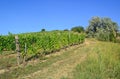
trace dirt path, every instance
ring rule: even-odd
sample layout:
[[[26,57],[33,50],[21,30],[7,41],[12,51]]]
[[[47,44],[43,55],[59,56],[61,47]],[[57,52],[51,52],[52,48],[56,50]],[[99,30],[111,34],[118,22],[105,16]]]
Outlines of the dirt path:
[[[18,79],[34,79],[32,78],[37,79],[59,79],[67,77],[72,78],[72,73],[71,73],[73,70],[77,65],[78,64],[79,64],[85,60],[87,56],[87,51],[90,51],[85,49],[87,48],[85,47],[88,46],[88,47],[90,46],[92,42],[88,41],[86,41],[84,45],[86,45],[84,46],[79,46],[76,48],[77,49],[73,51],[73,49],[70,49],[70,51],[66,53],[70,54],[65,58],[63,58],[63,59],[53,63],[52,65],[42,69],[43,70],[39,70],[33,73],[28,75],[21,78]]]
[[[76,67],[76,65],[85,60],[85,58],[87,54],[82,54],[80,55],[72,55],[69,57],[65,59],[58,61],[54,63],[49,67],[46,68],[39,71],[38,69],[38,71],[31,74],[22,78],[26,79],[34,79],[32,78],[37,79],[60,79],[62,77],[67,77],[74,67]],[[74,51],[76,52],[72,52],[74,53],[78,53],[78,51]]]
[[[33,73],[29,75],[24,77],[24,79],[32,79],[32,78],[36,79],[40,78],[41,79],[58,79],[62,77],[67,77],[74,67],[76,67],[77,63],[78,64],[85,59],[86,55],[85,54],[83,55],[71,56],[71,57],[64,60],[58,61],[50,66],[50,67],[44,69]]]

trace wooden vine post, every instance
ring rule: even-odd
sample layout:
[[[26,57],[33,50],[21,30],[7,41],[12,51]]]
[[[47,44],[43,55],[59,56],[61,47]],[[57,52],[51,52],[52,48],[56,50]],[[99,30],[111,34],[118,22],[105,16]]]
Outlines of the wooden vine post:
[[[68,42],[69,45],[70,43],[70,29],[69,31]]]
[[[25,64],[26,63],[26,59],[27,49],[27,44],[25,42],[25,50],[23,62]]]
[[[17,63],[19,67],[20,64],[20,50],[19,43],[19,39],[17,35],[15,37],[16,46],[17,56]]]

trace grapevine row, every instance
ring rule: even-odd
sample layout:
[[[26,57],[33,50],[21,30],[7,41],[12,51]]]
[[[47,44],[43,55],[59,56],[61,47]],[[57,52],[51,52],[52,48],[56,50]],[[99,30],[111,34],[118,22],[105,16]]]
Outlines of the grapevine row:
[[[27,54],[33,55],[37,54],[41,54],[39,53],[43,54],[45,50],[47,52],[51,52],[57,50],[58,50],[67,46],[77,44],[84,42],[84,34],[80,34],[72,32],[66,31],[53,31],[51,32],[42,32],[30,33],[22,34],[18,34],[19,37],[20,47],[21,52],[24,54],[24,46],[26,42],[27,46]],[[0,36],[0,51],[8,51],[15,50],[15,41],[14,36],[16,35],[11,34],[7,36]]]

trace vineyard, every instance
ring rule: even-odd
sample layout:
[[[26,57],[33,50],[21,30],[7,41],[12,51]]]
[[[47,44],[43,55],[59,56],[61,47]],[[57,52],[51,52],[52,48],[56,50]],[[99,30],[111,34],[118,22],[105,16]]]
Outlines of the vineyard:
[[[23,56],[26,55],[31,56],[35,56],[39,54],[40,55],[44,55],[52,52],[57,51],[63,48],[65,48],[71,45],[79,44],[84,42],[85,35],[83,34],[76,33],[67,31],[53,31],[51,32],[40,32],[30,33],[22,34],[18,34],[20,47],[20,51]],[[0,50],[2,54],[2,51],[15,51],[16,47],[15,46],[15,36],[14,34],[10,34],[6,36],[2,36],[1,34],[0,39]],[[25,43],[26,45],[27,53],[25,53]]]
[[[0,47],[1,51],[0,58],[0,69],[0,79],[85,79],[89,78],[94,79],[98,78],[101,79],[119,79],[120,77],[120,66],[119,62],[120,56],[120,52],[119,54],[120,48],[119,43],[115,43],[109,42],[99,41],[93,38],[86,38],[85,40],[85,34],[73,32],[71,31],[52,31],[50,32],[42,32],[28,33],[18,34],[19,39],[20,51],[20,56],[21,54],[20,60],[23,60],[25,55],[26,56],[26,60],[25,64],[21,61],[19,66],[18,67],[16,60],[17,62],[16,54],[17,56],[15,36],[17,35],[11,34],[10,34],[6,36],[0,36]],[[25,48],[26,50],[28,52],[25,52]]]

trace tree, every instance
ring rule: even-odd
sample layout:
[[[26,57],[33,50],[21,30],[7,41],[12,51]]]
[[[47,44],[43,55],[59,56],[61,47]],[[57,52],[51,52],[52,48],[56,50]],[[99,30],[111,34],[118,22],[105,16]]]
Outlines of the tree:
[[[63,31],[70,31],[68,29],[64,29]]]
[[[94,17],[89,21],[89,25],[86,31],[86,33],[89,35],[87,36],[94,37],[96,32],[97,32],[97,28],[100,27],[100,22],[101,24],[100,19],[99,17]]]
[[[47,31],[45,29],[41,29],[41,32]]]
[[[84,32],[84,27],[80,26],[76,26],[72,28],[71,27],[71,31],[78,32],[79,33]]]
[[[98,17],[94,17],[90,20],[89,25],[86,31],[86,32],[88,35],[89,36],[98,38],[100,40],[110,41],[114,41],[117,35],[118,25],[115,21],[114,23],[110,18],[102,18]]]

